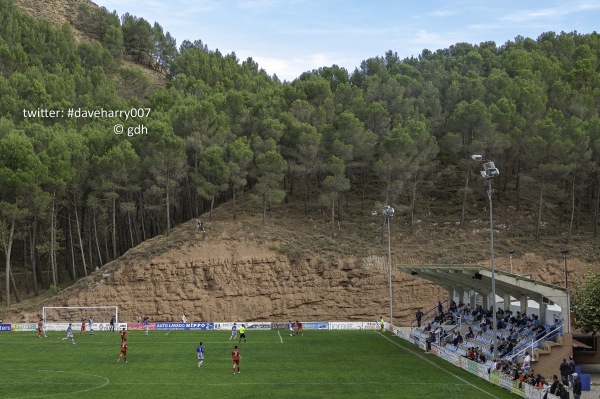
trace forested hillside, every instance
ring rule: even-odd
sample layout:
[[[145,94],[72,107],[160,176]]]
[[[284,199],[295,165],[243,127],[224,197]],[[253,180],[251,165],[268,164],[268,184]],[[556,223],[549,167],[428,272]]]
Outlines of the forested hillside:
[[[227,200],[235,219],[243,201],[256,203],[264,223],[270,223],[269,212],[284,200],[305,214],[316,207],[327,213],[332,228],[345,211],[344,205],[352,201],[368,210],[390,203],[407,222],[406,231],[412,232],[424,202],[444,202],[443,215],[463,229],[469,222],[466,212],[471,203],[484,201],[479,185],[481,165],[470,158],[475,152],[495,162],[501,173],[493,182],[496,201],[514,210],[534,240],[544,240],[548,231],[565,230],[565,246],[576,234],[597,243],[600,196],[600,36],[596,33],[541,33],[537,39],[518,37],[506,43],[459,43],[444,50],[423,50],[419,57],[400,59],[393,50],[366,60],[352,72],[333,65],[305,73],[292,82],[282,82],[275,76],[269,76],[251,58],[240,62],[234,53],[225,55],[207,48],[200,40],[178,44],[161,26],[127,14],[122,16],[83,3],[63,26],[36,20],[8,1],[0,0],[0,239],[5,281],[0,294],[7,307],[25,287],[37,295],[42,290],[57,288],[85,275],[153,236],[167,234],[176,225],[210,211]],[[164,76],[165,88],[153,87],[144,68]],[[76,40],[73,28],[78,30],[84,39]]]

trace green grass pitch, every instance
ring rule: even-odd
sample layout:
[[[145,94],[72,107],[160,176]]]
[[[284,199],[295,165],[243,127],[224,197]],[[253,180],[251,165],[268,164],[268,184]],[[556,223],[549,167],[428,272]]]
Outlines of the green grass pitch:
[[[75,332],[75,345],[61,338],[67,334],[60,332],[49,332],[47,338],[37,338],[37,332],[26,333],[20,332],[0,334],[0,397],[5,399],[28,398],[230,398],[432,398],[449,399],[513,398],[517,397],[407,343],[395,336],[374,331],[307,331],[301,336],[290,337],[286,331],[247,331],[248,342],[239,344],[242,358],[240,375],[232,374],[231,350],[237,342],[229,341],[229,331],[151,331],[148,337],[141,331],[127,332],[129,348],[127,365],[116,361],[120,351],[120,338],[117,333],[101,332],[85,336]],[[196,348],[200,340],[205,345],[205,360],[202,367],[197,367]]]

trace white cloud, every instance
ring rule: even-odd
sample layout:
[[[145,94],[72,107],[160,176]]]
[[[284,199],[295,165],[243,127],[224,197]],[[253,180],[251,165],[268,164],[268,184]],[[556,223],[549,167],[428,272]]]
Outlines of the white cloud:
[[[291,81],[299,77],[302,73],[323,67],[331,66],[335,64],[343,68],[349,69],[349,72],[353,72],[354,66],[349,66],[356,62],[345,55],[341,54],[333,54],[317,53],[309,54],[305,57],[283,58],[277,58],[268,56],[252,55],[241,56],[241,53],[236,53],[241,60],[245,60],[249,56],[258,63],[259,67],[263,69],[270,75],[276,74],[280,80],[284,80]]]
[[[588,2],[580,2],[573,4],[566,4],[555,7],[548,8],[520,10],[512,14],[502,17],[501,20],[522,23],[527,23],[538,20],[555,20],[562,19],[572,14],[593,10],[600,10],[600,3]]]
[[[458,15],[462,13],[462,10],[454,9],[450,10],[446,9],[445,10],[439,9],[441,10],[435,10],[426,14],[429,16],[434,17],[449,17]]]
[[[420,30],[415,33],[415,36],[411,40],[412,43],[417,44],[423,44],[430,45],[431,43],[435,43],[440,42],[445,40],[439,33],[426,31],[427,30]]]
[[[412,55],[414,56],[420,54],[424,48],[434,51],[442,48],[446,48],[457,43],[466,41],[465,37],[463,36],[464,32],[457,34],[450,32],[438,33],[425,30],[420,30],[413,32],[410,36],[402,37],[395,41],[402,45],[403,50],[407,53],[406,56]]]
[[[280,5],[283,2],[280,0],[243,0],[238,2],[238,7],[244,9],[260,9],[269,8]]]
[[[180,15],[184,17],[189,17],[193,14],[200,12],[206,12],[213,11],[223,4],[218,1],[214,0],[184,0],[184,6],[181,10],[177,10],[174,15]]]

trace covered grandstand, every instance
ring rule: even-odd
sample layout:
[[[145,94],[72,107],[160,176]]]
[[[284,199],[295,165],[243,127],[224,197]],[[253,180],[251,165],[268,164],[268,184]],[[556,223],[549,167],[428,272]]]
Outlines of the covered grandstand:
[[[458,319],[450,323],[442,323],[442,329],[446,333],[462,329],[455,324],[462,325],[463,334],[469,324],[474,327],[476,332],[481,329],[480,323],[473,319],[471,312],[478,307],[487,310],[491,309],[522,314],[536,317],[545,330],[542,334],[520,334],[521,347],[510,354],[511,359],[522,357],[528,349],[533,354],[536,370],[556,373],[556,368],[562,358],[571,355],[573,350],[572,343],[570,315],[570,302],[569,293],[566,289],[532,279],[526,276],[518,275],[496,270],[494,274],[496,291],[496,298],[492,293],[492,272],[490,268],[478,265],[397,265],[397,270],[432,282],[448,290],[448,299],[447,303],[463,303],[470,312],[459,312]],[[476,345],[489,355],[486,359],[492,359],[492,350],[495,339],[490,327],[488,331],[484,326],[483,334],[479,333],[477,339],[458,346],[448,345],[460,353],[465,352],[470,343]],[[427,323],[437,316],[437,309],[433,309],[422,318]],[[422,340],[426,337],[423,333],[423,327],[417,330],[413,324],[414,336]],[[498,337],[502,338],[511,332],[507,329],[498,329]]]

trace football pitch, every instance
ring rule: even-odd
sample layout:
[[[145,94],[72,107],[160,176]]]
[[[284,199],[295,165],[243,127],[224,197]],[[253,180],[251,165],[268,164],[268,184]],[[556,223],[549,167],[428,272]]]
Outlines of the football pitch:
[[[120,351],[120,337],[117,333],[101,332],[85,336],[75,332],[75,346],[68,340],[62,340],[66,333],[49,331],[47,338],[37,338],[37,332],[19,332],[0,334],[0,397],[5,399],[28,398],[245,398],[421,398],[500,399],[517,397],[409,344],[392,334],[373,331],[305,331],[303,336],[290,337],[287,331],[247,331],[247,343],[231,341],[229,331],[151,331],[147,337],[142,331],[128,331],[127,338],[129,346],[126,363],[116,361]],[[233,375],[231,351],[237,343],[241,352],[241,374]],[[196,349],[201,340],[205,348],[205,359],[202,367],[198,367]]]

